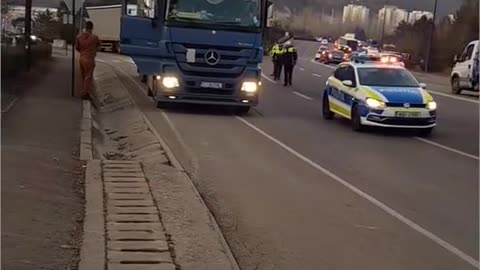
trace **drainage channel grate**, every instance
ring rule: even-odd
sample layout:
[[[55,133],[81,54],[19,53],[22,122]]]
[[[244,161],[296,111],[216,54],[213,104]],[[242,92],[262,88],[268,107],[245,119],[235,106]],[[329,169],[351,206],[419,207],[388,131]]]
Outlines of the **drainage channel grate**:
[[[107,270],[175,270],[171,255],[163,227],[160,221],[159,214],[152,197],[141,166],[139,162],[121,161],[104,161],[102,166],[103,170],[103,176],[106,199],[107,259],[108,263]]]

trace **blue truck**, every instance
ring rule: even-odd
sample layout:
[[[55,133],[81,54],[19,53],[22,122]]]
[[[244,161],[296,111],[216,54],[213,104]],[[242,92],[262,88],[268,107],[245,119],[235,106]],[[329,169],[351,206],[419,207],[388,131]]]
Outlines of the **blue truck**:
[[[158,108],[163,108],[173,103],[213,104],[235,106],[238,113],[247,113],[251,107],[258,104],[261,87],[261,65],[263,58],[263,31],[268,27],[273,5],[270,0],[124,0],[121,21],[120,48],[122,54],[130,56],[136,64],[139,73],[146,77],[148,94],[152,96]]]

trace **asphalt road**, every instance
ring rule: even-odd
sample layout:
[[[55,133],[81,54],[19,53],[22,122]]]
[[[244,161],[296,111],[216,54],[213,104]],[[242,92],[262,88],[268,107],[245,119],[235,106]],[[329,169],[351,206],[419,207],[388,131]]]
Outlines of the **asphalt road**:
[[[479,218],[478,151],[479,126],[478,101],[470,97],[450,97],[440,89],[431,89],[441,93],[433,95],[439,105],[439,125],[433,137],[423,140],[410,133],[379,130],[359,134],[352,131],[345,120],[326,121],[321,118],[321,92],[332,69],[312,62],[311,44],[299,43],[296,47],[302,55],[295,70],[293,87],[284,87],[265,78],[263,82],[264,88],[259,106],[247,116],[238,117],[217,108],[190,106],[180,106],[173,110],[164,111],[157,109],[146,95],[130,60],[122,56],[101,54],[99,58],[113,67],[140,107],[172,149],[192,178],[215,216],[242,269],[275,270],[361,269],[378,270],[474,269],[478,261]],[[264,72],[268,75],[272,69],[268,59],[264,65]]]

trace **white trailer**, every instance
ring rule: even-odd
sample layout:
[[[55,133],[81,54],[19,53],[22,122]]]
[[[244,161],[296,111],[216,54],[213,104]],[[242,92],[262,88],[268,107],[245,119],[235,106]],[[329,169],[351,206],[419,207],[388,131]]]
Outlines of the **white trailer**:
[[[103,51],[119,52],[120,32],[120,21],[122,10],[122,5],[110,5],[108,6],[98,6],[86,7],[87,13],[88,11],[89,20],[93,22],[94,26],[94,32],[99,38],[101,42],[100,50]]]

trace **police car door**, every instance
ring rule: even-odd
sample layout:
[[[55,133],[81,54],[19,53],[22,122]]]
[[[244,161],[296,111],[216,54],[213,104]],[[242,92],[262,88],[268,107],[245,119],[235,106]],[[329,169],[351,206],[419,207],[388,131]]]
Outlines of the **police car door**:
[[[330,80],[329,85],[330,85],[329,92],[329,101],[330,109],[336,113],[342,116],[351,119],[351,109],[353,102],[356,86],[356,82],[354,68],[347,64],[341,64],[335,71],[333,76]]]

